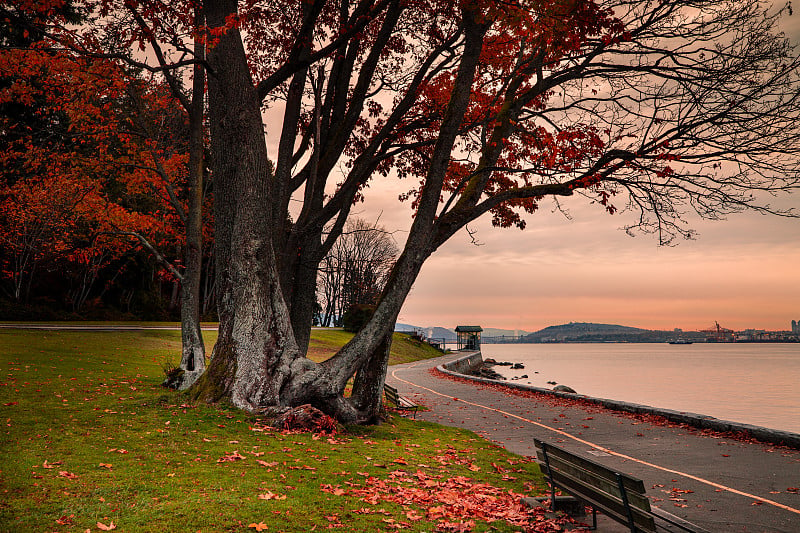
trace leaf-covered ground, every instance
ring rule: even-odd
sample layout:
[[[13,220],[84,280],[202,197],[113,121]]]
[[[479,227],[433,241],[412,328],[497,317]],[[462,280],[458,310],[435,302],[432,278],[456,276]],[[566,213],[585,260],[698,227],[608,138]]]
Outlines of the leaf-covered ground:
[[[559,531],[556,521],[526,511],[519,504],[519,495],[542,491],[541,476],[537,466],[465,431],[395,417],[380,427],[351,428],[334,435],[283,432],[265,426],[260,420],[239,411],[187,403],[182,395],[159,388],[163,365],[176,362],[179,346],[178,331],[94,332],[0,330],[0,406],[3,426],[0,438],[0,531],[209,531],[316,531],[335,528],[347,531]]]

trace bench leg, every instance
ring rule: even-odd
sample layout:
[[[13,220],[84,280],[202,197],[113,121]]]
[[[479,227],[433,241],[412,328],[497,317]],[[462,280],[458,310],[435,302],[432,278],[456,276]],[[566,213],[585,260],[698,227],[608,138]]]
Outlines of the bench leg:
[[[596,509],[592,506],[592,525],[587,527],[579,527],[575,529],[578,531],[596,531],[597,529],[597,513]]]
[[[624,488],[623,479],[620,473],[616,473],[617,480],[621,498],[626,511],[629,526],[632,533],[636,533],[636,528],[633,517],[632,512],[627,496],[627,492],[625,486]]]
[[[550,467],[546,444],[542,442],[542,449],[544,457],[547,474],[549,481],[551,492],[551,512],[555,512],[556,508],[555,504],[556,502],[556,488],[555,484]]]

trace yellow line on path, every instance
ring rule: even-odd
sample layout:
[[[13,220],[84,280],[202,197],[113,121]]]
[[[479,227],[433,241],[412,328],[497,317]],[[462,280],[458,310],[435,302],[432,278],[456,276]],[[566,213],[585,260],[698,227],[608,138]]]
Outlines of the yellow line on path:
[[[685,477],[707,485],[762,502],[796,514],[800,514],[800,510],[768,499],[745,492],[687,473],[661,466],[617,452],[538,422],[495,408],[453,397],[415,383],[400,378],[396,375],[397,369],[392,371],[392,377],[402,382],[442,397],[450,398],[454,401],[458,401],[469,405],[502,414],[553,432],[603,452],[656,469]]]

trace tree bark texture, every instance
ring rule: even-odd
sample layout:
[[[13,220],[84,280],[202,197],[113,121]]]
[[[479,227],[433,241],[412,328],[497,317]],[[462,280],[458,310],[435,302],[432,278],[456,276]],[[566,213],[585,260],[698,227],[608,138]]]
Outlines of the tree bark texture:
[[[189,123],[188,199],[186,222],[186,248],[184,256],[185,267],[182,279],[181,308],[182,357],[179,368],[183,372],[173,386],[180,390],[190,388],[206,369],[205,348],[201,330],[201,286],[203,241],[202,236],[202,211],[204,183],[204,155],[203,124],[205,96],[205,77],[204,66],[198,62],[193,69],[193,81]],[[205,44],[198,39],[194,46],[195,55],[199,60],[205,57]],[[202,10],[199,6],[195,8],[195,23],[198,28],[203,23]]]
[[[271,175],[264,141],[259,101],[251,79],[239,30],[233,27],[223,34],[209,52],[209,106],[215,188],[217,297],[220,317],[219,337],[208,371],[198,383],[198,394],[210,401],[228,400],[238,407],[252,411],[267,405],[279,405],[281,387],[292,371],[291,364],[299,355],[291,330],[288,313],[279,285],[270,229],[271,214],[268,207]],[[211,28],[225,26],[226,17],[236,13],[236,1],[212,1],[205,4],[208,24]]]
[[[383,389],[388,368],[388,361],[392,343],[392,334],[390,333],[385,336],[383,341],[370,355],[356,374],[353,384],[353,389],[351,397],[351,401],[356,409],[363,415],[367,423],[373,423],[379,420],[382,408]]]
[[[304,239],[298,237],[293,234],[289,236],[284,247],[284,256],[280,259],[281,281],[282,289],[290,309],[290,317],[296,342],[299,350],[303,353],[307,351],[310,340],[310,330],[316,305],[316,288],[319,266],[324,255],[321,251],[320,239],[319,235],[313,235]]]

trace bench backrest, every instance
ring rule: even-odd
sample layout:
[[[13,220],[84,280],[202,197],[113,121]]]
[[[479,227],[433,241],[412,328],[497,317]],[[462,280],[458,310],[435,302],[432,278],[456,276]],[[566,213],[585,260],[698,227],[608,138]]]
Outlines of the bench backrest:
[[[622,523],[631,526],[632,531],[655,532],[655,524],[642,480],[613,470],[591,460],[578,456],[559,447],[535,439],[537,454],[543,473],[548,476],[553,484],[585,502],[603,511],[609,516]]]
[[[385,383],[384,387],[384,391],[386,396],[389,401],[399,406],[399,394],[397,389]]]

